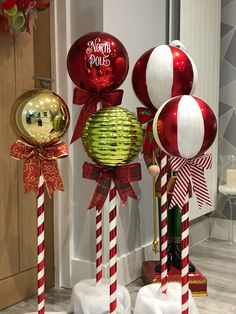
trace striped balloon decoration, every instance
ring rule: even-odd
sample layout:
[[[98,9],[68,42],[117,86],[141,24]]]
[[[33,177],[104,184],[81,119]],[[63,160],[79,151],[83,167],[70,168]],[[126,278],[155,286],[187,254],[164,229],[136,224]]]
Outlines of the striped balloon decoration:
[[[155,116],[153,123],[153,134],[156,141],[160,148],[170,155],[186,158],[191,158],[202,155],[212,144],[215,138],[217,130],[217,123],[215,115],[213,111],[209,105],[201,99],[194,96],[185,95],[175,97],[169,100],[161,106]]]
[[[217,130],[217,123],[215,115],[209,105],[199,98],[188,95],[183,96],[176,96],[165,102],[159,109],[154,117],[153,126],[153,135],[159,146],[162,150],[176,158],[184,162],[193,162],[203,157],[207,159],[207,155],[201,156],[211,146],[215,138]],[[182,293],[182,314],[189,314],[189,280],[188,276],[189,266],[189,227],[188,223],[189,219],[188,214],[188,199],[186,204],[180,207],[182,214],[182,269],[181,273]],[[188,177],[186,182],[181,182],[180,190],[183,191],[183,186],[189,179]],[[201,172],[197,167],[197,171]],[[173,200],[175,192],[174,193],[172,199]]]
[[[157,109],[165,102],[169,99],[175,96],[193,94],[195,90],[197,82],[197,70],[193,61],[186,51],[175,46],[176,43],[173,42],[173,45],[161,45],[151,49],[144,53],[137,61],[133,70],[132,80],[134,91],[141,102],[147,107],[151,108],[155,107]]]

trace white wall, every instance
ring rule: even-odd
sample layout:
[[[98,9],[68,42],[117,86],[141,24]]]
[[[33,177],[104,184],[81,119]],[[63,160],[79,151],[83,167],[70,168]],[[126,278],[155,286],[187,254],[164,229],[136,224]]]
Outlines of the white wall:
[[[195,95],[207,102],[213,109],[218,120],[219,96],[219,80],[220,58],[220,33],[221,11],[221,0],[181,0],[180,13],[180,39],[186,47],[189,53],[195,62],[198,70],[198,84],[194,95]],[[196,218],[211,211],[216,209],[217,183],[217,170],[218,148],[218,138],[216,138],[214,144],[209,151],[213,156],[213,165],[212,170],[207,170],[206,173],[207,181],[213,205],[212,209],[206,204],[200,211],[198,208],[195,195],[190,203],[190,219]]]
[[[133,92],[130,79],[133,66],[138,57],[149,48],[165,43],[166,33],[166,0],[69,0],[65,1],[55,0],[53,4],[54,12],[52,18],[52,45],[53,71],[55,81],[54,88],[68,103],[72,117],[72,123],[66,139],[68,142],[71,137],[79,110],[78,106],[72,105],[73,86],[67,74],[66,67],[66,55],[70,47],[75,40],[89,31],[103,31],[111,33],[121,40],[127,49],[130,60],[130,72],[122,87],[124,91],[123,106],[134,112],[140,104]],[[69,287],[78,280],[94,276],[95,267],[93,263],[95,259],[95,210],[85,211],[95,188],[95,182],[82,179],[82,164],[88,159],[82,147],[81,142],[77,142],[70,146],[70,156],[60,164],[66,188],[66,192],[55,194],[55,200],[56,276],[58,285]],[[146,173],[146,169],[143,165],[143,181],[134,185],[135,190],[141,197],[139,201],[130,200],[125,208],[121,207],[118,228],[118,254],[121,258],[119,262],[125,272],[120,272],[120,280],[126,283],[140,276],[141,266],[145,252],[142,247],[149,247],[153,238],[152,221],[152,181]],[[105,255],[108,256],[108,243],[105,243]]]

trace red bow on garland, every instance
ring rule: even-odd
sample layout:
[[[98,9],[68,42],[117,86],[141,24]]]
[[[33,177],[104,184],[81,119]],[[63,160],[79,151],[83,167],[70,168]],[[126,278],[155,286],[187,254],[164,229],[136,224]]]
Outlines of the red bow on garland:
[[[212,208],[212,205],[209,193],[205,179],[204,174],[204,170],[212,168],[212,155],[204,155],[190,159],[186,159],[181,157],[170,157],[170,162],[172,171],[178,171],[177,178],[175,184],[171,201],[170,208],[171,208],[178,204],[181,210],[186,201],[186,196],[187,196],[190,177],[192,177],[193,189],[196,195],[199,208],[201,208],[204,202]]]
[[[123,94],[123,90],[119,89],[114,91],[108,92],[94,93],[84,89],[77,87],[74,90],[73,103],[77,105],[83,105],[79,117],[77,121],[71,141],[71,144],[82,136],[83,129],[85,124],[89,117],[91,117],[94,112],[96,112],[98,102],[101,102],[103,108],[120,105],[122,100]]]
[[[142,124],[148,123],[147,124],[145,131],[144,138],[143,150],[142,153],[148,153],[156,148],[157,148],[157,144],[154,138],[152,129],[153,127],[153,120],[156,113],[156,110],[142,107],[138,107],[137,109],[137,113],[138,121]]]
[[[36,194],[38,191],[38,187],[40,174],[42,173],[44,177],[45,181],[46,188],[50,198],[55,190],[59,190],[63,191],[64,187],[57,165],[57,158],[67,157],[68,153],[67,145],[65,143],[61,143],[46,147],[36,147],[22,141],[18,140],[11,145],[10,154],[13,158],[20,159],[24,159],[23,176],[25,189],[25,193],[30,192],[32,189]]]
[[[85,162],[83,166],[83,178],[94,180],[97,182],[94,194],[88,208],[89,209],[96,207],[97,210],[101,210],[104,204],[109,192],[112,179],[122,201],[122,204],[125,205],[129,196],[137,200],[137,196],[134,191],[130,183],[132,182],[141,180],[141,168],[139,163],[116,167],[108,167],[89,163]]]

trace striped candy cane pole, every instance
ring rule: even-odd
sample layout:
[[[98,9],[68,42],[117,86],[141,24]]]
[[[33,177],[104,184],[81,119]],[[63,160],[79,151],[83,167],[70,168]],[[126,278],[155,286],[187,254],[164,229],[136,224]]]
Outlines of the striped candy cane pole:
[[[96,211],[96,282],[98,283],[101,281],[102,277],[102,210],[98,211],[97,209]]]
[[[166,167],[167,163],[167,156],[165,152],[161,151],[160,155],[161,161],[161,169],[160,173],[161,179],[161,289],[162,293],[167,293],[167,171]]]
[[[188,314],[189,312],[189,280],[188,276],[189,270],[189,215],[188,210],[189,212],[189,205],[187,200],[187,203],[183,205],[182,212],[182,269],[181,273],[182,289],[182,314]]]
[[[109,227],[110,249],[110,314],[115,314],[117,311],[117,210],[116,189],[112,180],[109,196],[110,207],[109,218]]]
[[[44,314],[45,312],[45,280],[44,259],[44,179],[43,175],[40,175],[39,182],[37,201],[38,208],[37,211],[37,225],[38,247],[38,314]]]

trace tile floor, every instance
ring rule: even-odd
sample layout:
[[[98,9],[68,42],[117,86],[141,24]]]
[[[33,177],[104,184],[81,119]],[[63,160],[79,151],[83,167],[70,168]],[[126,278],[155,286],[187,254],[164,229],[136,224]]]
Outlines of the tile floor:
[[[198,245],[191,249],[191,259],[194,263],[204,274],[208,279],[208,297],[195,297],[195,301],[199,310],[200,314],[236,314],[236,243],[233,247],[228,245],[228,243],[224,241],[214,240],[210,239]],[[70,301],[70,290],[63,289],[59,290],[55,289],[50,289],[47,293],[46,307],[47,311],[61,311],[68,312]],[[35,311],[36,307],[36,298],[31,298],[4,310],[0,311],[0,313],[21,314]],[[134,306],[135,301],[138,290],[143,284],[141,279],[139,279],[129,285],[128,286],[132,300],[132,305]]]

